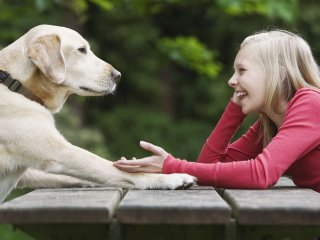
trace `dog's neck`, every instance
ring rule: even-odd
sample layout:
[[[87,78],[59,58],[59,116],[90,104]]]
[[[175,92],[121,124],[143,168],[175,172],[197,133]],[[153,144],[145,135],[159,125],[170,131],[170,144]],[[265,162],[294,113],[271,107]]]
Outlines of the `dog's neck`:
[[[35,69],[33,73],[29,78],[24,80],[23,85],[27,88],[33,91],[34,94],[43,101],[44,105],[50,112],[55,113],[59,112],[65,102],[67,98],[71,93],[63,84],[56,84],[49,80],[39,69]]]
[[[66,91],[63,86],[52,86],[53,84],[37,69],[31,77],[27,79],[19,80],[13,78],[8,72],[0,70],[0,84],[3,84],[7,86],[9,90],[22,94],[23,96],[42,105],[50,111],[50,112],[55,113],[59,112],[66,100],[70,93]]]
[[[7,72],[0,70],[0,83],[1,83],[8,87],[8,89],[14,92],[19,93],[23,95],[29,99],[37,102],[43,105],[43,101],[38,97],[33,94],[32,92],[25,88],[19,80],[12,78],[10,74]]]
[[[54,84],[43,75],[35,66],[35,65],[28,60],[20,60],[23,59],[28,59],[27,53],[26,53],[24,48],[17,47],[13,43],[0,51],[0,69],[6,72],[8,72],[13,79],[17,79],[22,85],[31,94],[26,97],[34,101],[38,102],[48,109],[52,113],[60,112],[59,111],[62,107],[70,93],[64,86],[53,86]],[[15,42],[23,41],[24,36],[19,39]],[[22,43],[18,45],[23,45]]]

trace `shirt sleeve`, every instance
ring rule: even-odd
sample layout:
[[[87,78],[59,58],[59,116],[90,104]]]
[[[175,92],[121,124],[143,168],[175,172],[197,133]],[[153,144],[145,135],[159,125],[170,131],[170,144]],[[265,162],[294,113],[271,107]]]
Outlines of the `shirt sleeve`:
[[[165,161],[163,171],[165,173],[187,173],[198,178],[199,184],[204,185],[211,185],[215,187],[234,188],[266,189],[276,183],[280,177],[289,167],[294,162],[315,148],[320,144],[320,123],[320,96],[318,92],[309,91],[305,91],[298,94],[289,103],[284,117],[284,121],[277,134],[267,146],[263,150],[260,154],[253,158],[241,161],[221,162],[212,163],[194,162],[188,162],[185,160],[176,159],[170,154]]]
[[[237,130],[243,121],[245,117],[241,110],[241,107],[237,105],[232,101],[230,101],[225,110],[221,118],[216,126],[206,141],[198,157],[197,162],[202,163],[213,163],[222,162],[239,161],[254,157],[261,152],[262,148],[262,142],[259,136],[259,132],[260,122],[258,121],[240,138],[232,144],[229,144]]]

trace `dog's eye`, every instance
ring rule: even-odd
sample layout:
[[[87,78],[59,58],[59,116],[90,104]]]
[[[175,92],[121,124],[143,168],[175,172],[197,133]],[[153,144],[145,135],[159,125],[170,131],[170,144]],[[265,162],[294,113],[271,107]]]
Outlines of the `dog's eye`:
[[[84,54],[88,53],[87,52],[87,49],[85,47],[82,47],[78,48],[78,51]]]

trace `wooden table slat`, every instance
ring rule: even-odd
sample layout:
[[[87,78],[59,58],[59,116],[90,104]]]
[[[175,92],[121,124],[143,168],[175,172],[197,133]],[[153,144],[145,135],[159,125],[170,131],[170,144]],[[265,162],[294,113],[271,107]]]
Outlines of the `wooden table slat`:
[[[37,223],[106,223],[110,222],[119,203],[123,193],[123,189],[109,188],[89,188],[85,189],[81,188],[67,189],[39,189],[0,205],[0,223],[22,224]]]
[[[159,190],[155,191],[145,190],[133,190],[129,191],[120,204],[116,216],[121,223],[132,224],[215,224],[224,224],[230,221],[231,213],[231,209],[228,205],[217,193],[213,188],[211,189],[205,188],[202,190],[191,189],[187,190]]]
[[[305,189],[279,186],[268,190],[225,190],[223,196],[229,203],[232,207],[234,216],[237,222],[241,224],[253,224],[251,225],[264,224],[279,225],[283,224],[290,225],[320,225],[320,194],[310,189]]]

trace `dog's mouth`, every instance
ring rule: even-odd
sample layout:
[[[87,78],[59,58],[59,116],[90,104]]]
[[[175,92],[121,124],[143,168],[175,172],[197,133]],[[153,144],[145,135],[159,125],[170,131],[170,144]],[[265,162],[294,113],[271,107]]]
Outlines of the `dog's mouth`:
[[[113,92],[113,90],[109,91],[111,90],[97,91],[86,87],[80,86],[79,88],[84,91],[98,96],[106,95]]]

